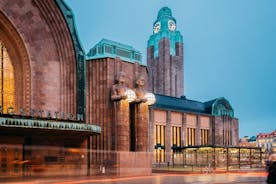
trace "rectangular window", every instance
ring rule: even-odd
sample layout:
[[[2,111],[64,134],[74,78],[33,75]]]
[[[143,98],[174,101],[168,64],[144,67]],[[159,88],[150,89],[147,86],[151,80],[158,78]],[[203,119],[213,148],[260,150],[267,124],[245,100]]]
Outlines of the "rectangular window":
[[[174,147],[180,147],[181,145],[181,127],[172,126],[171,137],[171,146]]]
[[[201,131],[201,145],[208,145],[209,143],[209,129],[203,129],[199,130]]]
[[[139,54],[135,54],[135,55],[134,59],[138,61],[142,60],[141,59],[141,55]]]
[[[131,52],[120,49],[115,50],[117,51],[117,55],[120,56],[128,58],[130,58],[130,53]]]
[[[92,56],[96,55],[97,51],[96,48],[93,48],[92,51]]]
[[[165,162],[165,126],[163,125],[155,125],[154,130],[154,143],[155,143],[154,158],[155,162]]]
[[[102,50],[103,50],[102,47],[98,47],[98,54],[102,54],[103,53]]]
[[[195,146],[195,128],[186,128],[186,146]]]
[[[105,47],[105,52],[111,54],[112,54],[112,47],[107,45]]]

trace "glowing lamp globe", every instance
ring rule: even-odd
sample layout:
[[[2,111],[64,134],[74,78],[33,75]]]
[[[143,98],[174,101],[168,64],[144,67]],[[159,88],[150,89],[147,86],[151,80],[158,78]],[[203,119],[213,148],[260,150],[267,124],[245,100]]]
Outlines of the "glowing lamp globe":
[[[147,100],[148,105],[153,105],[156,101],[155,95],[152,93],[147,93],[146,92],[145,97]]]
[[[136,99],[136,95],[134,91],[130,89],[129,89],[125,91],[125,95],[127,96],[127,99],[126,99],[129,103],[134,101]]]

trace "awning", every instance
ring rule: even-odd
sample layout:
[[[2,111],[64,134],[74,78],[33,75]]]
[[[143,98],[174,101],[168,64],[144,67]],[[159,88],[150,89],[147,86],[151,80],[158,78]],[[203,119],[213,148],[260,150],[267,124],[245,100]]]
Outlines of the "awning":
[[[59,131],[78,132],[88,134],[90,135],[99,134],[101,133],[101,128],[100,126],[88,124],[73,122],[67,121],[69,122],[63,121],[48,120],[44,120],[38,119],[40,120],[34,119],[17,118],[7,117],[0,117],[0,127],[12,129],[11,128],[19,129],[18,128],[28,129],[47,130]]]

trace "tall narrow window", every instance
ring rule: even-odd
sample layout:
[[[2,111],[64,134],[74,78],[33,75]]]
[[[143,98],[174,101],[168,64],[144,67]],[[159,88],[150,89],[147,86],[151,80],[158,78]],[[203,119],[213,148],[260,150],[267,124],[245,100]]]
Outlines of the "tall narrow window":
[[[195,146],[195,128],[186,128],[186,146]]]
[[[172,126],[171,137],[171,146],[174,148],[180,147],[181,145],[181,127]]]
[[[155,125],[154,130],[154,146],[155,144],[154,158],[155,162],[165,162],[165,126],[163,125]]]
[[[201,145],[208,145],[209,143],[209,130],[207,129],[201,129]]]
[[[0,40],[0,86],[0,105],[3,113],[7,113],[8,109],[16,107],[15,106],[15,97],[14,78],[14,70],[9,57],[8,52],[2,41]]]

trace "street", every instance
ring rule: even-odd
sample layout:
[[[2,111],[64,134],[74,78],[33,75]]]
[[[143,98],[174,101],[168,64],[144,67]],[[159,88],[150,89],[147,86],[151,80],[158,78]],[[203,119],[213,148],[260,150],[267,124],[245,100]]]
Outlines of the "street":
[[[97,183],[118,184],[187,184],[191,183],[196,184],[229,184],[227,183],[249,184],[253,183],[258,184],[265,184],[267,175],[265,172],[254,172],[250,173],[223,173],[217,174],[219,173],[213,174],[155,174],[148,176],[126,177],[98,177],[72,178],[64,178],[42,179],[34,179],[22,181],[14,181],[4,182],[2,183],[16,184],[39,183],[39,184],[43,183],[48,184],[93,184]]]

